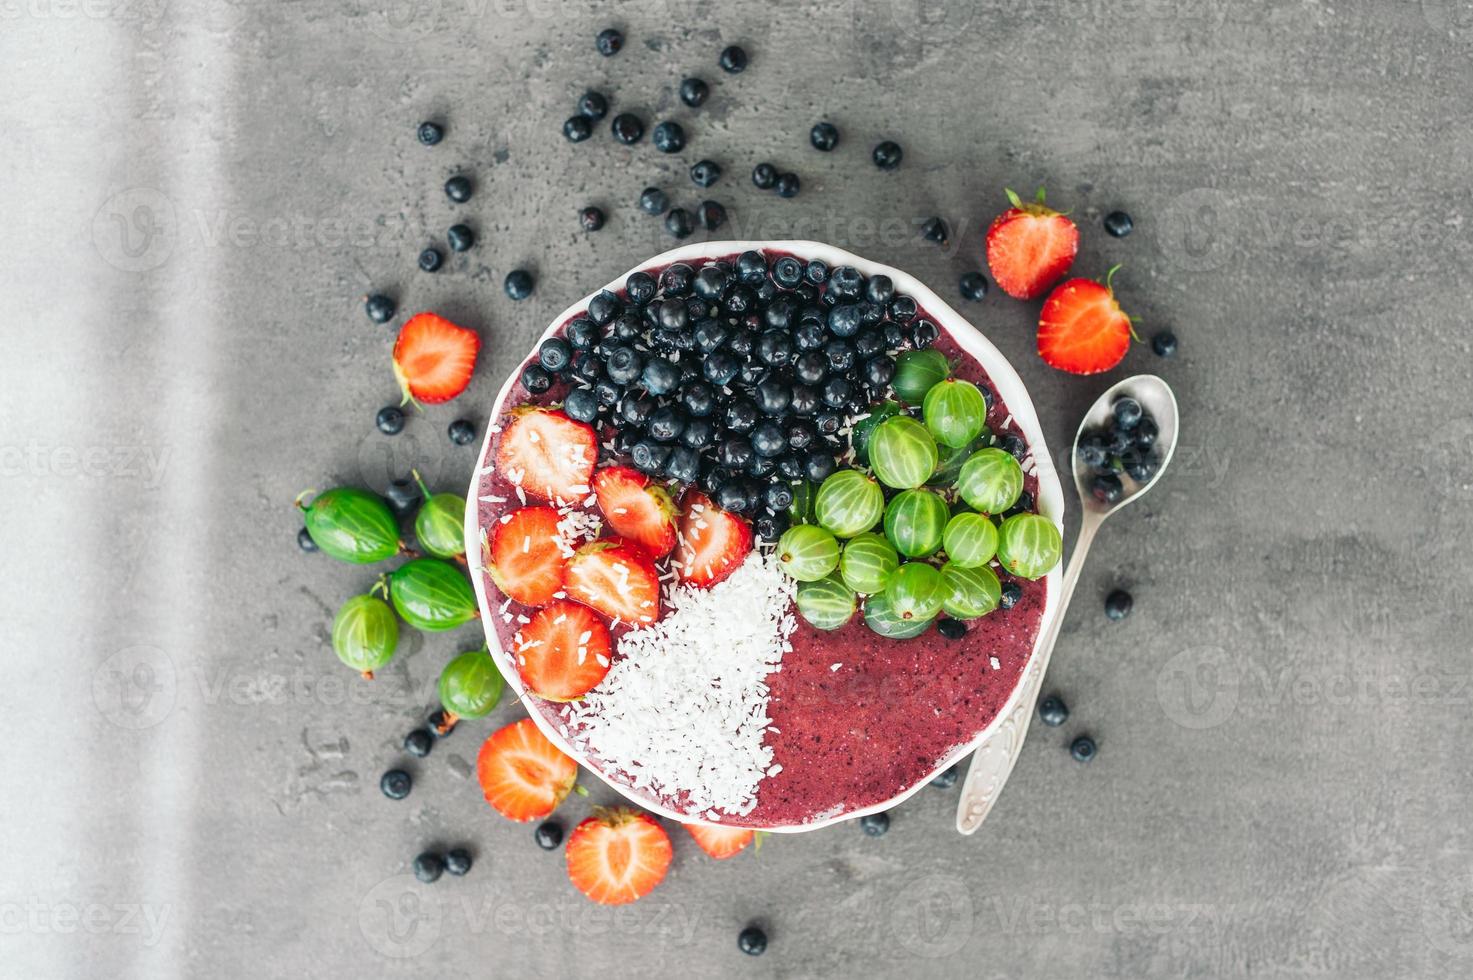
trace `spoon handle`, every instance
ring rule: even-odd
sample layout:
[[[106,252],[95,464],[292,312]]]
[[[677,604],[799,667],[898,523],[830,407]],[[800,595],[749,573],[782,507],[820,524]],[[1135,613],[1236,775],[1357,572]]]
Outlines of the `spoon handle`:
[[[956,819],[957,830],[964,835],[972,834],[979,828],[995,803],[1019,756],[1050,659],[1086,556],[1104,516],[1085,510],[1071,557],[1064,576],[1058,601],[1058,610],[1025,670],[1018,701],[993,732],[982,741],[975,751],[962,784]]]

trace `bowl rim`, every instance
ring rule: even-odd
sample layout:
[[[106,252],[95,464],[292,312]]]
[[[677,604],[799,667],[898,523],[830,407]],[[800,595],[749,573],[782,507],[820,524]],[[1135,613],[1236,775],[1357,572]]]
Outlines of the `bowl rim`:
[[[681,262],[713,260],[751,250],[787,253],[828,263],[831,268],[850,264],[869,277],[879,274],[890,276],[898,292],[909,294],[984,369],[1031,447],[1038,485],[1037,512],[1050,518],[1062,534],[1065,497],[1030,396],[1012,364],[985,335],[919,279],[904,271],[825,243],[803,240],[719,241],[685,244],[649,258],[603,286],[593,290],[558,314],[532,345],[534,350],[569,320],[585,311],[589,302],[603,290],[622,290],[629,275]],[[891,797],[873,805],[831,814],[804,823],[756,828],[773,833],[802,833],[893,808],[928,785],[935,777],[968,756],[1010,716],[1027,687],[1026,677],[1058,612],[1062,562],[1042,578],[1046,585],[1045,603],[1035,642],[1018,673],[1012,690],[992,720],[968,742],[952,749],[932,771]],[[467,549],[467,568],[475,592],[486,645],[507,683],[519,700],[532,695],[525,689],[512,661],[501,648],[481,566],[480,481],[494,465],[487,460],[496,423],[519,376],[514,370],[504,383],[492,407],[468,494],[464,524]],[[527,706],[527,714],[557,748],[629,801],[673,822],[731,827],[741,825],[736,821],[710,821],[695,815],[680,813],[630,787],[615,782],[567,740],[542,713]]]

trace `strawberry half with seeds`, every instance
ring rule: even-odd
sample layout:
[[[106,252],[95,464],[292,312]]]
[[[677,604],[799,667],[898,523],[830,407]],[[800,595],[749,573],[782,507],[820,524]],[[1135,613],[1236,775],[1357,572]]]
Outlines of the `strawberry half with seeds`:
[[[673,850],[668,834],[652,816],[629,808],[617,807],[608,809],[595,808],[595,815],[579,823],[570,836],[566,848],[568,875],[573,884],[591,900],[601,905],[617,905],[630,903],[646,895],[663,880],[672,858]]]
[[[473,331],[432,313],[422,312],[409,319],[401,328],[393,350],[393,366],[405,403],[412,401],[433,404],[447,402],[463,392],[472,378],[481,338]]]
[[[558,527],[560,518],[556,510],[548,506],[531,506],[521,508],[506,515],[495,525],[489,548],[487,571],[498,588],[508,597],[529,606],[542,606],[552,601],[555,593],[562,590],[566,563]]]
[[[511,411],[511,419],[502,433],[496,456],[496,467],[505,478],[528,493],[553,502],[575,503],[588,495],[597,453],[596,433],[591,426],[572,419],[560,411],[531,407]]]
[[[1050,294],[1041,311],[1037,340],[1039,355],[1052,367],[1076,374],[1094,374],[1114,368],[1124,358],[1133,335],[1131,319],[1120,308],[1110,284],[1117,266],[1109,270],[1105,284],[1082,278],[1071,279],[1061,284]]]
[[[986,235],[986,257],[993,277],[1001,289],[1013,298],[1030,299],[1040,296],[1070,268],[1079,248],[1079,231],[1071,219],[1045,206],[1045,189],[1039,188],[1034,202],[1024,204],[1011,189],[1005,191],[1012,206],[993,221]]]
[[[608,629],[591,608],[571,601],[558,600],[537,611],[515,636],[514,650],[520,676],[533,693],[548,700],[569,701],[581,697],[599,683],[609,671],[611,644]]]
[[[512,820],[521,822],[542,819],[550,815],[574,787],[578,770],[577,764],[553,745],[529,717],[505,727],[491,735],[481,747],[477,761],[477,776],[486,799],[498,812]]]
[[[604,519],[615,533],[640,545],[652,556],[657,558],[669,553],[676,543],[676,522],[678,511],[666,490],[658,486],[651,486],[648,476],[630,467],[612,466],[598,472],[593,479],[593,488]]]
[[[653,561],[637,546],[618,539],[606,539],[583,545],[568,562],[565,579],[568,596],[619,622],[631,625],[650,624],[660,619],[660,585]]]
[[[751,843],[754,838],[754,832],[749,829],[716,826],[704,824],[686,824],[686,828],[704,852],[711,857],[718,860],[728,859],[738,853]]]
[[[679,580],[708,588],[725,579],[742,565],[751,550],[752,536],[750,525],[740,517],[718,507],[703,493],[692,491],[684,497],[684,512],[679,529],[679,541],[674,560]]]

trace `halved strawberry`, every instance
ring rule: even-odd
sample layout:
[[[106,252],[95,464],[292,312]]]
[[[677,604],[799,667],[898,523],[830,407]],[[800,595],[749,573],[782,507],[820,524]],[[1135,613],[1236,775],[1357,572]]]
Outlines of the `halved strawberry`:
[[[677,509],[664,488],[650,485],[649,477],[634,469],[622,466],[611,466],[600,471],[593,477],[593,487],[601,511],[606,521],[615,533],[638,544],[654,557],[662,557],[675,546]]]
[[[673,562],[679,579],[702,587],[709,587],[725,579],[744,562],[752,546],[751,528],[742,518],[718,507],[703,493],[692,491],[684,497],[684,512],[679,529],[679,542]]]
[[[1071,279],[1059,285],[1050,295],[1042,307],[1037,338],[1039,355],[1051,366],[1074,374],[1094,374],[1114,368],[1124,358],[1133,334],[1130,318],[1122,311],[1114,297],[1110,282],[1117,267],[1111,269],[1104,284],[1081,278]]]
[[[577,779],[578,765],[553,745],[529,717],[505,727],[490,735],[481,748],[477,760],[477,776],[486,799],[498,812],[510,819],[523,822],[548,817],[572,789]]]
[[[996,218],[989,228],[986,239],[986,254],[989,267],[999,287],[1013,298],[1028,299],[1039,297],[1070,268],[1079,247],[1079,231],[1070,218],[1044,206],[1045,191],[1040,187],[1034,202],[1024,204],[1011,189],[1005,191],[1013,207]]]
[[[514,653],[522,680],[537,696],[556,701],[568,701],[581,697],[603,680],[610,667],[611,640],[608,629],[591,608],[568,600],[558,600],[537,611],[515,636]]]
[[[716,860],[723,860],[734,856],[751,843],[754,838],[754,832],[749,829],[716,826],[704,824],[686,824],[686,828],[704,852]]]
[[[496,460],[497,468],[508,481],[543,499],[572,504],[587,496],[597,455],[596,433],[590,425],[573,420],[561,411],[531,407],[512,410],[499,443]]]
[[[423,312],[412,317],[401,328],[393,350],[393,367],[406,403],[412,400],[432,404],[448,402],[466,389],[472,377],[481,340],[474,331],[459,326],[433,313]]]
[[[567,594],[572,598],[611,618],[626,624],[649,624],[660,618],[660,591],[658,575],[652,560],[639,547],[617,539],[605,539],[582,546],[568,563],[565,577]]]
[[[672,858],[673,850],[668,834],[652,816],[629,808],[618,807],[609,809],[595,808],[595,815],[580,822],[567,840],[566,851],[568,875],[574,886],[596,903],[607,905],[627,904],[644,896],[663,880]]]
[[[553,507],[539,505],[521,508],[503,517],[494,527],[486,569],[498,588],[507,596],[525,605],[538,606],[548,604],[563,587],[566,559],[561,549],[558,530],[559,514]]]

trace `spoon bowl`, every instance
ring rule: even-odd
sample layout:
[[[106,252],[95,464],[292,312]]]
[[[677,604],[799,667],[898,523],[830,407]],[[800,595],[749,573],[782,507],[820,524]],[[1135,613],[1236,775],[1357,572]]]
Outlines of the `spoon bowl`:
[[[1071,460],[1075,484],[1084,512],[1108,516],[1145,494],[1162,477],[1173,455],[1177,444],[1179,412],[1174,393],[1167,383],[1155,375],[1143,374],[1124,379],[1103,392],[1085,415],[1076,433],[1071,454]],[[1130,396],[1140,404],[1146,415],[1152,417],[1158,428],[1156,444],[1159,455],[1159,464],[1150,480],[1143,483],[1134,480],[1124,473],[1119,475],[1125,491],[1112,505],[1096,500],[1088,487],[1093,473],[1080,461],[1078,450],[1081,439],[1089,430],[1108,427],[1112,418],[1112,404],[1121,396]]]

